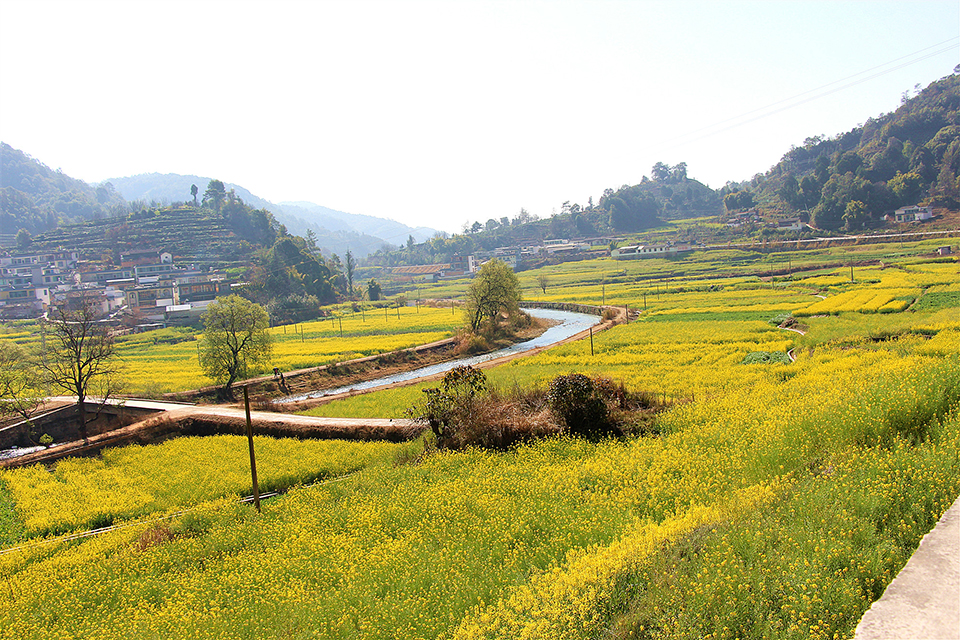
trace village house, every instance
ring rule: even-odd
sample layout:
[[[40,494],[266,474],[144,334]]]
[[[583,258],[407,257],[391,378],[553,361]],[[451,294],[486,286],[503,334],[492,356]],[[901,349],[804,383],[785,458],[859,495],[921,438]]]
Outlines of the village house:
[[[918,205],[900,207],[894,213],[895,220],[899,223],[925,221],[933,218],[933,214],[928,207],[922,207]]]
[[[633,245],[611,250],[611,257],[618,260],[640,259],[654,257],[672,257],[684,252],[688,252],[692,250],[691,246],[687,244],[668,245],[666,244],[660,244],[656,245]]]
[[[798,218],[789,218],[791,219],[778,220],[776,224],[778,231],[802,231],[806,225]]]

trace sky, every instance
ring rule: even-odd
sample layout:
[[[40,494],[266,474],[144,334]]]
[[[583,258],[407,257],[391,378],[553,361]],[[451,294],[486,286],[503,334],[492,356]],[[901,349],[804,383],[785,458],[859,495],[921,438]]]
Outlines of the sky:
[[[411,225],[460,232],[466,223],[517,216],[521,208],[545,218],[569,203],[597,202],[605,189],[638,183],[656,162],[686,163],[688,175],[714,188],[767,171],[792,147],[815,135],[833,136],[898,107],[904,94],[950,74],[960,61],[960,4],[956,0],[838,1],[707,1],[677,0],[351,1],[0,0],[0,140],[71,176],[90,182],[151,172],[201,175],[237,184],[272,202],[307,201],[343,211],[389,218]]]

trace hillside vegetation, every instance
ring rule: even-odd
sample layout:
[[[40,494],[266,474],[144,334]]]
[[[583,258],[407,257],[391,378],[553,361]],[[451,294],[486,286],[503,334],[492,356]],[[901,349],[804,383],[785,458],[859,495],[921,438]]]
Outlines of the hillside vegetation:
[[[759,206],[790,214],[801,214],[818,228],[854,230],[874,226],[887,211],[924,201],[936,206],[956,209],[960,203],[960,111],[960,75],[955,74],[933,83],[912,97],[905,96],[903,104],[893,112],[868,119],[862,126],[830,137],[814,136],[807,139],[804,145],[790,150],[777,165],[747,182],[730,184],[721,192],[725,195],[741,191],[749,193]]]
[[[32,234],[55,228],[59,224],[77,223],[126,212],[125,201],[108,183],[94,188],[84,182],[69,177],[58,170],[53,170],[20,151],[0,141],[0,234],[15,234],[22,228]]]

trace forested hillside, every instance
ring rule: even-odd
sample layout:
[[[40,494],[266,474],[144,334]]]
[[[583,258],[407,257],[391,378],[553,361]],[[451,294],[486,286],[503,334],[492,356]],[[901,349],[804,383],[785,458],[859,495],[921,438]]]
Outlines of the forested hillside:
[[[54,170],[7,144],[0,142],[0,234],[16,234],[21,228],[32,234],[55,228],[59,224],[67,224],[124,214],[127,210],[123,199],[109,183],[94,187]]]
[[[808,138],[803,146],[793,148],[769,171],[741,184],[730,183],[721,191],[728,203],[742,197],[745,202],[756,202],[762,209],[806,217],[817,228],[855,230],[876,225],[887,211],[922,202],[955,210],[960,202],[958,179],[960,160],[960,76],[953,75],[933,83],[913,97],[905,95],[901,106],[893,112],[872,118],[853,130],[830,137],[816,136]]]

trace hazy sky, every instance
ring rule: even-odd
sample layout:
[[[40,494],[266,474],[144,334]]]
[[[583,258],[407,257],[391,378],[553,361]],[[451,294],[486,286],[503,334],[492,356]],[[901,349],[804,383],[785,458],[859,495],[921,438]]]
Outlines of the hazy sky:
[[[195,174],[238,184],[271,201],[306,200],[337,209],[459,232],[464,222],[517,215],[521,207],[544,218],[567,201],[585,204],[608,188],[639,182],[655,162],[687,163],[689,176],[715,187],[765,171],[808,136],[837,134],[898,106],[903,92],[951,74],[959,61],[960,4],[956,1],[703,2],[683,1],[363,1],[94,1],[0,0],[0,139],[55,169],[91,182],[148,172]]]

